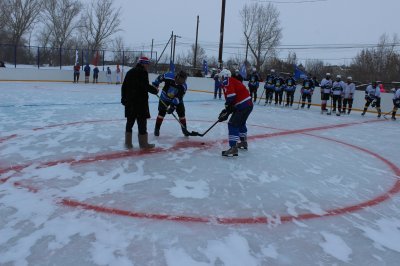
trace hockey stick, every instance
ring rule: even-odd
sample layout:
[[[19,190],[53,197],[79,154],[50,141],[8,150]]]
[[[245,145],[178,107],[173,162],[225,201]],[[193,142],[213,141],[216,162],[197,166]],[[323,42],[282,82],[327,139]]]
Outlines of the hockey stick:
[[[392,110],[388,112],[383,115],[383,116],[387,121],[388,119],[386,116],[394,111]]]
[[[197,134],[193,136],[198,136],[202,137],[208,133],[219,121],[218,119],[215,123],[214,121],[214,124],[209,127],[204,133],[200,133],[193,131],[192,130],[192,134]]]
[[[300,97],[298,103],[297,109],[296,107],[295,110],[298,110],[300,107],[300,102],[302,98],[302,94],[301,92]]]
[[[196,132],[189,132],[187,129],[176,116],[174,113],[171,113],[172,115],[178,122],[182,128],[183,131],[185,135],[194,136],[198,136],[198,133]],[[168,110],[168,105],[162,100],[158,94],[154,94],[159,98],[159,100]]]

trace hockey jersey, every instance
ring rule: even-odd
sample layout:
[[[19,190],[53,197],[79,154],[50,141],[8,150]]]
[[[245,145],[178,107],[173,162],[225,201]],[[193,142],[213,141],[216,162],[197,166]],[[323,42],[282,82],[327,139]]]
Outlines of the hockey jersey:
[[[168,104],[172,103],[176,105],[182,102],[183,102],[183,98],[187,90],[187,85],[186,83],[180,84],[176,84],[175,82],[175,78],[174,73],[170,72],[166,73],[158,76],[152,83],[152,85],[158,88],[159,85],[164,82],[164,86],[161,93],[160,98],[163,101],[167,104]]]
[[[342,95],[345,89],[345,83],[342,81],[335,81],[334,83],[333,81],[332,90],[332,94],[335,95]]]
[[[353,98],[353,96],[355,92],[356,88],[354,83],[350,82],[352,83],[346,83],[345,85],[344,94],[344,98],[346,99]]]
[[[320,85],[321,89],[321,93],[330,94],[331,92],[332,85],[332,81],[333,80],[329,79],[324,78],[321,82]]]
[[[374,99],[375,98],[380,98],[380,90],[379,86],[373,87],[372,85],[368,85],[365,91],[366,96],[367,96]]]
[[[234,78],[226,78],[223,82],[223,90],[225,98],[226,99],[225,106],[234,106],[235,108],[240,110],[248,106],[252,106],[253,105],[249,91],[247,89],[241,82]]]

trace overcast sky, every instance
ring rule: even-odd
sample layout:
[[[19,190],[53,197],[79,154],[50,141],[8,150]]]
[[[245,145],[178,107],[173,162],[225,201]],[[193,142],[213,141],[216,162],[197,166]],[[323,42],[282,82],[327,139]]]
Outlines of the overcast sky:
[[[388,33],[392,39],[393,34],[400,34],[400,0],[310,0],[278,0],[272,1],[279,10],[283,36],[281,45],[290,45],[323,44],[324,46],[332,44],[376,44],[383,33]],[[197,15],[200,15],[199,38],[199,44],[206,50],[207,56],[213,56],[218,57],[218,50],[221,10],[221,0],[203,0],[199,1],[191,0],[133,0],[115,0],[115,6],[121,5],[123,14],[122,23],[123,32],[121,34],[128,45],[133,48],[149,50],[152,38],[155,42],[155,47],[160,53],[171,35],[171,31],[182,37],[177,42],[177,54],[188,52],[189,46],[195,42],[196,20]],[[243,43],[242,25],[239,12],[246,3],[262,2],[266,4],[267,1],[241,0],[226,0],[226,10],[224,44],[224,60],[238,53],[245,54],[244,49],[240,49]],[[354,57],[359,49],[300,49],[295,51],[299,59],[311,59],[315,58],[327,60],[331,63],[350,63],[350,58]],[[280,57],[286,57],[289,50],[284,50],[280,53]]]

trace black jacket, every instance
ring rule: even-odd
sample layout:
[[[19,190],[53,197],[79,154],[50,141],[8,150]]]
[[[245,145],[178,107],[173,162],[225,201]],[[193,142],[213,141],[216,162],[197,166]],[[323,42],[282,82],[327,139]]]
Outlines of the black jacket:
[[[123,82],[121,89],[121,102],[125,107],[125,117],[133,117],[150,118],[149,106],[148,101],[148,93],[157,94],[158,92],[156,88],[149,84],[148,72],[144,68],[141,64],[137,64],[136,67],[128,71]]]

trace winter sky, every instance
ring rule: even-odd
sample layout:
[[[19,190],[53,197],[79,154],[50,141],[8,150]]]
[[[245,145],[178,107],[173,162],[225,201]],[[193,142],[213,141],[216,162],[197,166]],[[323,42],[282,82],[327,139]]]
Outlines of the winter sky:
[[[243,39],[241,19],[239,13],[244,5],[257,2],[264,3],[273,2],[279,10],[281,23],[283,31],[282,45],[286,45],[335,44],[376,44],[382,34],[387,33],[391,38],[395,33],[399,34],[398,21],[398,10],[400,10],[400,2],[396,0],[290,0],[260,1],[254,0],[226,0],[226,10],[224,44],[224,60],[239,53],[244,54],[244,49],[240,49]],[[188,0],[177,0],[161,1],[149,0],[145,1],[115,0],[115,5],[121,5],[123,14],[122,25],[123,30],[122,34],[127,44],[135,49],[149,49],[153,38],[156,45],[155,49],[161,52],[169,38],[172,31],[181,37],[177,42],[177,54],[187,53],[191,44],[195,43],[196,19],[197,15],[200,15],[199,38],[199,43],[205,49],[208,56],[218,57],[218,50],[221,8],[222,0],[204,0],[200,1]],[[328,60],[332,63],[349,63],[351,58],[361,49],[352,49],[294,49],[299,59],[310,59],[315,58]],[[280,53],[280,57],[286,58],[289,50],[284,50]]]

